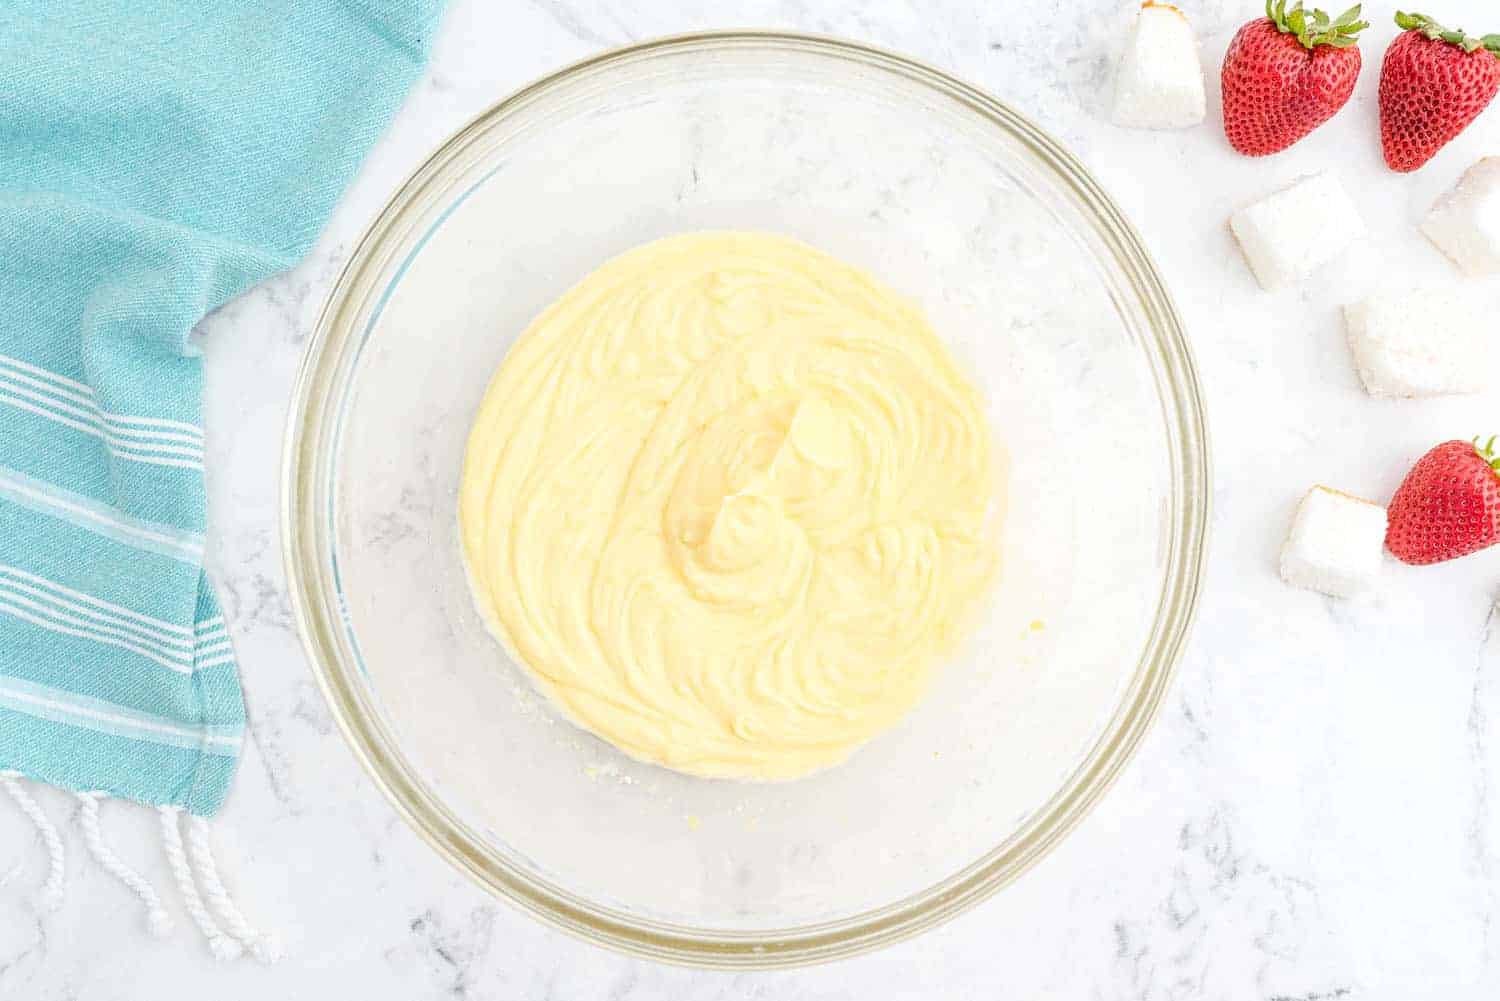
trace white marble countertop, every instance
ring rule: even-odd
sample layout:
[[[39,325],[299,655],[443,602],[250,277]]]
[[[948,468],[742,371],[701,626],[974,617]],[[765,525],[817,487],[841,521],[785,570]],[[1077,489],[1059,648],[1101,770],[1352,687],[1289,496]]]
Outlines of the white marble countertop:
[[[1500,109],[1485,118],[1417,176],[1394,176],[1380,162],[1375,102],[1379,55],[1395,31],[1388,2],[1368,3],[1367,66],[1350,108],[1307,141],[1269,162],[1234,156],[1217,129],[1216,68],[1233,29],[1255,12],[1255,0],[1187,0],[1210,72],[1210,123],[1185,133],[1126,133],[1103,115],[1126,0],[508,0],[456,0],[443,23],[431,66],[303,266],[252,291],[205,322],[214,569],[241,657],[252,724],[247,753],[216,834],[225,868],[247,911],[281,930],[291,953],[278,967],[216,964],[181,914],[174,939],[146,938],[137,902],[89,862],[70,821],[68,906],[42,920],[29,905],[44,869],[39,845],[16,810],[1,807],[0,997],[17,999],[370,998],[584,999],[1115,998],[1291,1001],[1494,998],[1500,978],[1500,656],[1500,549],[1425,571],[1390,566],[1378,597],[1353,605],[1286,588],[1274,575],[1275,555],[1300,492],[1317,480],[1378,499],[1389,496],[1411,460],[1436,441],[1500,429],[1500,396],[1427,402],[1372,401],[1357,385],[1336,307],[1399,272],[1440,275],[1450,269],[1413,228],[1431,200],[1480,154],[1500,152]],[[1216,455],[1214,554],[1195,636],[1158,725],[1117,786],[1074,834],[1021,882],[941,929],[874,955],[810,970],[740,975],[689,971],[623,958],[552,931],[483,893],[422,845],[364,775],[334,728],[293,631],[276,526],[280,440],[290,384],[312,321],[349,248],[390,190],[454,128],[521,83],[601,48],[688,29],[767,25],[842,35],[910,53],[981,84],[1036,118],[1084,157],[1137,221],[1176,293],[1194,342],[1208,398]],[[1258,292],[1223,223],[1235,206],[1316,168],[1333,167],[1362,204],[1372,235],[1353,262],[1283,294]],[[117,806],[105,814],[125,857],[168,888],[150,813]],[[1430,13],[1500,31],[1490,0],[1442,0]],[[38,794],[54,817],[67,817],[69,801],[48,789]]]

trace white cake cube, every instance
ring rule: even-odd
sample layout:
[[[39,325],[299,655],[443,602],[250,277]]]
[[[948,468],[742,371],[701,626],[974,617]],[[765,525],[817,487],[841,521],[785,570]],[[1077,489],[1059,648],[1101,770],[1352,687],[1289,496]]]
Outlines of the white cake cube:
[[[1204,80],[1196,37],[1184,14],[1177,8],[1168,4],[1149,2],[1141,7],[1126,43],[1117,73],[1112,121],[1119,126],[1152,129],[1178,129],[1192,126],[1204,121],[1206,108]]]
[[[1351,597],[1370,589],[1381,569],[1387,524],[1386,510],[1381,506],[1323,486],[1314,486],[1300,502],[1280,558],[1280,574],[1287,583],[1337,597]]]
[[[1322,172],[1305,178],[1233,214],[1229,223],[1251,268],[1262,288],[1270,290],[1307,276],[1342,253],[1366,231],[1356,206],[1333,174]]]
[[[1484,305],[1489,289],[1483,281],[1390,289],[1345,307],[1347,333],[1354,363],[1369,394],[1384,397],[1417,397],[1482,392],[1488,388],[1494,363],[1493,345],[1498,335]]]
[[[1465,273],[1472,275],[1500,273],[1500,157],[1486,157],[1468,169],[1454,188],[1438,200],[1421,226],[1423,233]]]

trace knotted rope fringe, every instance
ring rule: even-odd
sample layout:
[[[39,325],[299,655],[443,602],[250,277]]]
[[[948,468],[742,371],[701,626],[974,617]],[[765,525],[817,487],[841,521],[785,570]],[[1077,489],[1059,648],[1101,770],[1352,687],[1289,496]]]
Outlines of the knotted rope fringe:
[[[104,870],[114,876],[141,899],[147,910],[147,928],[154,937],[165,937],[172,929],[171,919],[150,883],[115,856],[104,840],[99,813],[99,802],[108,794],[97,791],[91,791],[76,794],[82,805],[81,824],[86,844],[91,854]]]
[[[230,933],[248,948],[257,960],[268,965],[282,959],[283,951],[278,940],[272,935],[263,933],[251,926],[237,907],[220,880],[209,842],[207,820],[195,815],[189,815],[187,819],[188,829],[187,843],[205,895]]]
[[[0,771],[0,782],[23,813],[30,819],[42,838],[48,855],[49,865],[48,874],[42,889],[39,904],[44,913],[56,910],[62,902],[65,873],[65,859],[63,846],[59,833],[31,794],[21,785],[22,773],[12,770]]]
[[[164,852],[187,912],[206,939],[214,957],[226,961],[240,957],[247,949],[262,963],[271,964],[282,958],[282,949],[275,937],[258,931],[247,921],[222,883],[210,844],[207,820],[187,814],[187,837],[182,836],[182,808],[173,806],[158,807]],[[100,817],[100,803],[109,794],[99,791],[75,793],[81,805],[80,824],[87,848],[98,864],[135,894],[146,908],[147,928],[154,937],[165,937],[172,929],[172,920],[150,882],[115,855],[105,839]],[[47,850],[50,868],[41,893],[40,906],[47,911],[55,910],[62,902],[66,858],[60,833],[22,783],[22,772],[0,770],[0,784],[38,830]]]
[[[188,913],[205,937],[215,958],[226,961],[239,958],[243,952],[242,944],[234,938],[224,934],[204,904],[194,880],[190,864],[184,848],[178,821],[179,807],[163,806],[158,808],[166,857]]]

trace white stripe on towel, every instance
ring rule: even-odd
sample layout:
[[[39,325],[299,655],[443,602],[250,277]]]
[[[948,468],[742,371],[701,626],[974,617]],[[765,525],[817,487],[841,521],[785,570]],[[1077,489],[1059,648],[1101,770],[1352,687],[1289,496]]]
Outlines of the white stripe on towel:
[[[108,613],[131,619],[154,630],[180,637],[186,642],[194,636],[193,631],[187,627],[113,603],[10,565],[0,564],[0,577],[10,577],[25,581],[51,592],[71,598]]]
[[[173,664],[185,664],[190,654],[190,650],[179,650],[115,625],[106,624],[75,615],[6,588],[8,582],[0,581],[0,604],[21,608],[48,621],[78,628],[97,635],[100,641],[153,655],[153,659],[164,659]],[[185,666],[173,669],[187,670]]]
[[[106,439],[127,446],[161,451],[165,453],[202,457],[203,442],[178,433],[152,431],[117,425],[110,420],[95,406],[87,406],[59,399],[35,387],[35,380],[16,376],[0,367],[0,386],[58,414],[87,422],[102,432]]]
[[[26,378],[35,385],[47,389],[59,397],[73,400],[97,411],[105,421],[124,427],[130,425],[179,434],[202,441],[203,429],[191,423],[161,418],[122,415],[102,410],[98,405],[93,388],[85,384],[65,377],[51,371],[10,356],[0,355],[0,368],[10,368],[15,378]]]
[[[180,673],[191,673],[199,667],[217,665],[233,661],[233,646],[227,632],[204,640],[193,638],[190,630],[103,600],[15,568],[0,564],[0,610],[43,628],[129,650]]]
[[[190,749],[201,749],[220,754],[233,754],[243,741],[242,727],[227,725],[205,725],[196,727],[112,703],[16,678],[0,676],[0,706],[52,721],[111,735]]]
[[[29,611],[13,596],[0,595],[0,611],[49,631],[81,638],[127,650],[174,671],[187,674],[192,672],[191,657],[164,657],[154,649],[133,641],[113,630],[94,628],[55,615],[39,614]]]
[[[38,406],[4,392],[0,392],[0,401],[21,410],[33,413],[101,439],[110,453],[119,458],[149,464],[198,470],[203,468],[201,461],[144,453],[112,443],[108,435],[95,425],[75,420]]]
[[[8,591],[19,597],[36,598],[55,606],[65,615],[79,615],[103,625],[118,627],[135,634],[145,641],[162,644],[169,649],[189,650],[200,642],[185,628],[94,597],[7,565],[0,564],[0,593]]]
[[[194,565],[202,564],[204,541],[200,534],[131,517],[100,501],[70,492],[13,470],[0,468],[0,496],[30,510],[66,521],[74,525],[110,538],[117,542]]]

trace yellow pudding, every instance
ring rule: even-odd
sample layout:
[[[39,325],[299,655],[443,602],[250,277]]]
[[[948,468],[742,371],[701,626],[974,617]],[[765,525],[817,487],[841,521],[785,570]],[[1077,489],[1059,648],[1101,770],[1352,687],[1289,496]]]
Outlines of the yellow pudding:
[[[660,239],[610,261],[568,291],[525,329],[487,388],[468,441],[458,505],[463,547],[477,606],[492,631],[574,721],[637,758],[696,775],[770,780],[794,778],[838,762],[912,709],[994,575],[1000,479],[981,399],[916,308],[856,268],[789,238],[761,233],[705,232]]]

